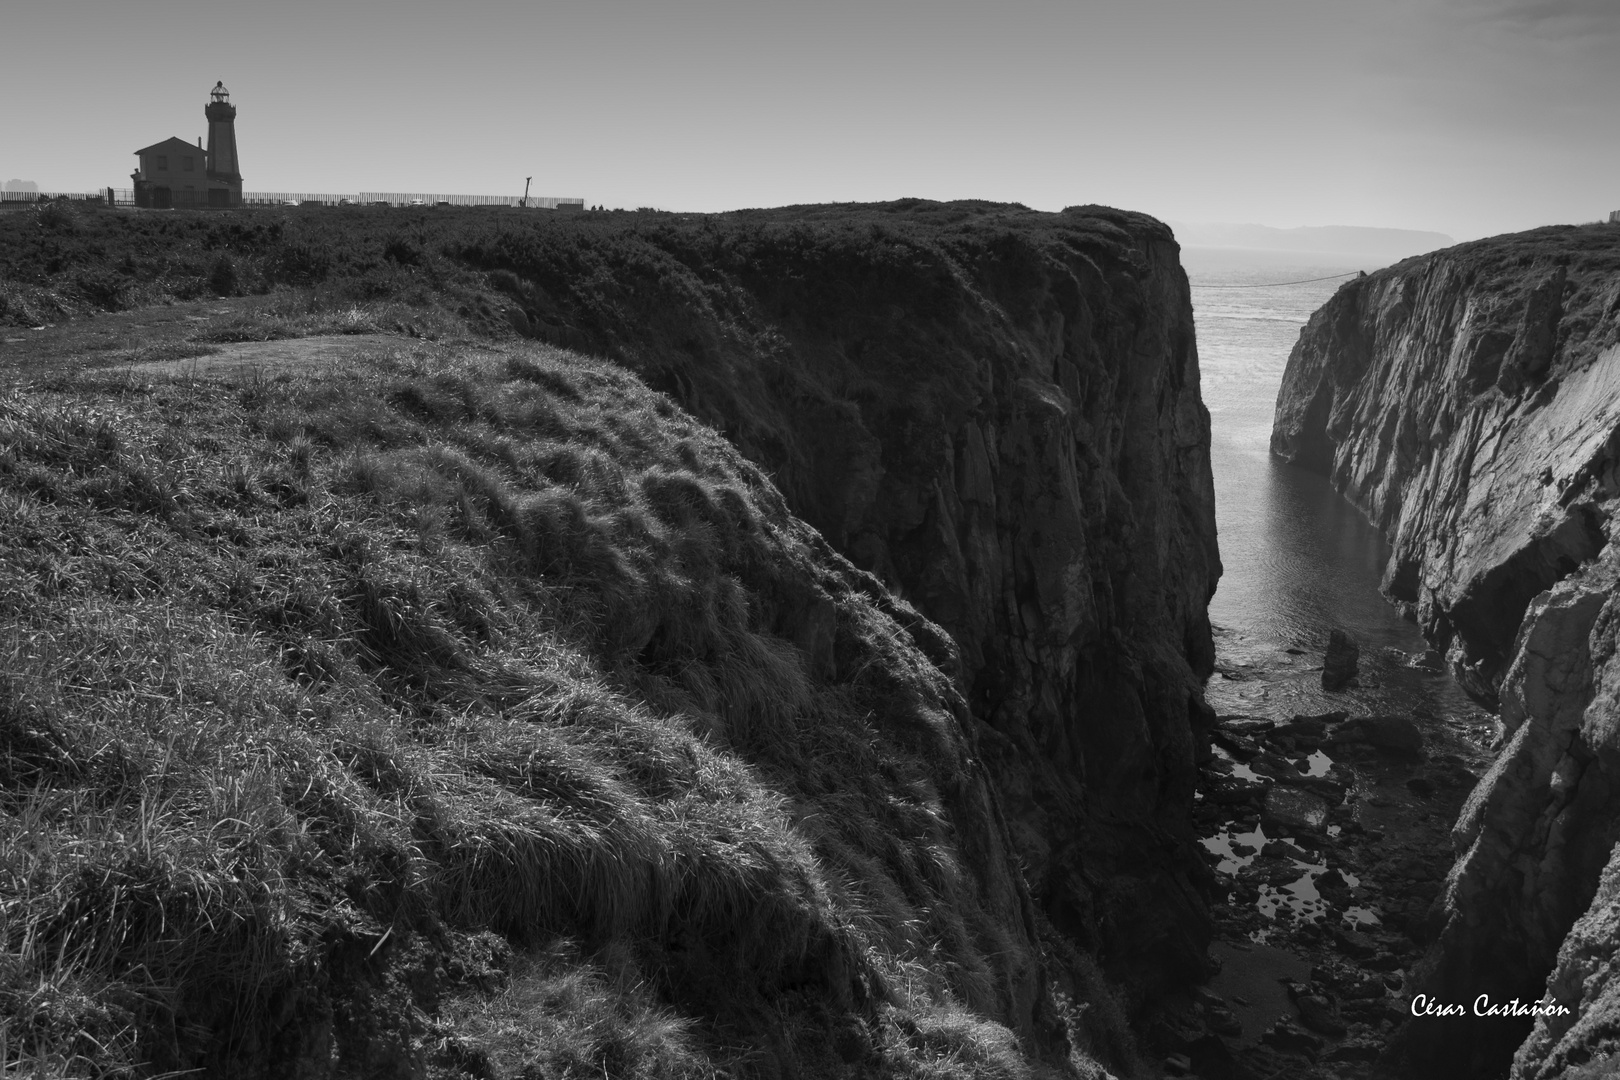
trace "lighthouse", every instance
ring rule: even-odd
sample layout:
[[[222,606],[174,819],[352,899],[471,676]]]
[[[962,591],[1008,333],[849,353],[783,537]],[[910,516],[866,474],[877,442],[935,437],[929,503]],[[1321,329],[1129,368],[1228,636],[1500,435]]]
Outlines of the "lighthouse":
[[[206,174],[209,182],[208,201],[211,206],[240,206],[242,201],[242,183],[234,131],[236,108],[230,101],[229,93],[220,80],[213,89],[204,111],[209,124],[206,162]]]
[[[138,207],[159,209],[211,207],[216,208],[240,207],[242,203],[242,183],[234,131],[236,111],[222,82],[217,82],[205,110],[209,131],[206,155],[199,137],[195,146],[176,136],[136,151],[140,167],[132,174],[135,202]]]

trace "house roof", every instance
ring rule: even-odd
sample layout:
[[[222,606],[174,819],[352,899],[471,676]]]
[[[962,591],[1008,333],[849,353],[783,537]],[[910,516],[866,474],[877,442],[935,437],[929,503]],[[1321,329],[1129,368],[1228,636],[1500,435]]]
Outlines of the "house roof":
[[[151,153],[177,153],[184,150],[199,152],[201,148],[178,137],[172,137],[166,140],[138,150],[133,153],[137,155],[145,155]]]

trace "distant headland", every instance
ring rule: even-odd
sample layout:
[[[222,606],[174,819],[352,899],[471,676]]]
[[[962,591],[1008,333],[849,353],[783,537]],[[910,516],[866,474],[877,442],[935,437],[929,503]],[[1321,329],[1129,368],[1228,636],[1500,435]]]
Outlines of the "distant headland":
[[[1399,259],[1451,246],[1456,242],[1451,236],[1437,232],[1354,226],[1319,226],[1282,229],[1263,225],[1172,221],[1171,225],[1182,246],[1234,248],[1308,253],[1330,253]]]

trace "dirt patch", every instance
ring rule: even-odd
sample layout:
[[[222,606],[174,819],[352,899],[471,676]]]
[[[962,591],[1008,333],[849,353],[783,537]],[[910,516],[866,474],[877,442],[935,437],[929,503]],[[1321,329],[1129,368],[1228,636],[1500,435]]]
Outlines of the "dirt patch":
[[[206,355],[145,362],[121,366],[114,369],[142,375],[178,375],[201,378],[220,378],[242,374],[269,375],[322,363],[333,364],[353,359],[388,343],[399,344],[400,338],[382,334],[355,334],[351,335],[332,335],[224,344],[217,345]]]

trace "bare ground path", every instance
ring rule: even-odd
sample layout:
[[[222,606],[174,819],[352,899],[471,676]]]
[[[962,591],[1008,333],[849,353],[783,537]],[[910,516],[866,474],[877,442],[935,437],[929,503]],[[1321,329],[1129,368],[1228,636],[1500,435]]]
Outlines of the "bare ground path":
[[[217,378],[243,373],[272,375],[291,369],[320,364],[337,364],[372,352],[380,346],[397,345],[402,339],[396,335],[373,334],[317,335],[316,336],[223,344],[205,355],[148,361],[114,366],[111,370],[125,370],[133,374],[156,375],[172,374],[202,378]]]
[[[0,386],[25,384],[73,370],[121,368],[149,374],[172,373],[209,377],[245,369],[285,370],[288,366],[338,361],[387,344],[418,343],[412,334],[387,332],[397,328],[360,309],[303,309],[305,301],[288,293],[262,297],[218,298],[72,319],[39,327],[0,326]]]

